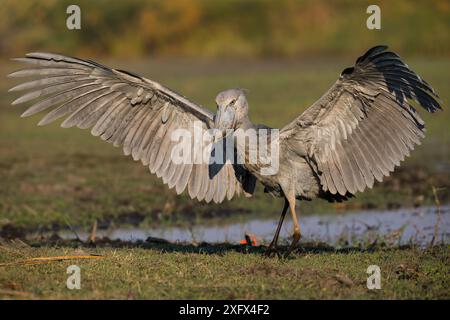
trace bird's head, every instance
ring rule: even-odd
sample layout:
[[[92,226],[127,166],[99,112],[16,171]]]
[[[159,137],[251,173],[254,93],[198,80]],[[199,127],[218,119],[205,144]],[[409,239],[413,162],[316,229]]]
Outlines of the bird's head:
[[[246,118],[248,114],[248,105],[244,91],[241,89],[231,89],[219,93],[216,98],[217,110],[216,115],[214,119],[214,124],[215,128],[219,130],[224,134],[229,129],[235,130],[239,127],[242,122],[242,120]]]

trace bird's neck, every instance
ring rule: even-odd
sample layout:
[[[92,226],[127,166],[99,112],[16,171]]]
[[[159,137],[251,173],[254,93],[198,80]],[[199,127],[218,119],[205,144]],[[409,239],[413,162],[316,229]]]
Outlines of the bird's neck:
[[[249,129],[256,129],[256,127],[250,120],[247,115],[246,115],[239,120],[239,125],[238,123],[237,129],[240,129],[245,131]]]

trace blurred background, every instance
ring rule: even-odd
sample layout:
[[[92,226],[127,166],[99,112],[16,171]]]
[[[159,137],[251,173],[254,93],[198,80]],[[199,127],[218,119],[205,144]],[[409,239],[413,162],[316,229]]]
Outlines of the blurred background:
[[[445,112],[433,115],[424,115],[428,130],[424,143],[385,182],[347,202],[339,204],[328,204],[319,200],[300,204],[300,213],[315,214],[371,209],[384,210],[445,204],[449,201],[449,114],[448,110],[450,74],[450,0],[416,1],[370,1],[218,0],[122,1],[0,0],[0,73],[6,75],[22,66],[9,60],[31,51],[55,52],[95,60],[106,65],[131,71],[160,82],[207,107],[213,108],[215,94],[224,89],[240,86],[249,90],[250,115],[253,121],[275,127],[284,125],[319,98],[333,83],[344,68],[353,64],[357,57],[375,44],[386,44],[405,59],[409,66],[430,83],[441,96]],[[157,178],[147,173],[148,169],[121,155],[121,151],[77,129],[62,129],[56,124],[41,128],[35,127],[40,115],[25,119],[18,118],[25,106],[10,107],[14,95],[6,91],[18,82],[3,76],[0,85],[0,235],[5,237],[31,231],[59,230],[72,226],[88,230],[96,220],[100,228],[106,229],[124,225],[139,227],[157,226],[165,223],[190,226],[216,219],[222,223],[255,215],[277,218],[283,202],[263,194],[260,187],[253,200],[239,199],[219,205],[198,203],[167,189]],[[381,30],[370,30],[366,27],[367,7],[376,3],[381,9]],[[81,9],[81,30],[67,30],[67,6],[77,4]]]
[[[5,56],[20,55],[29,50],[44,49],[68,54],[95,57],[101,56],[123,58],[149,57],[256,58],[295,58],[314,55],[356,55],[375,43],[389,43],[395,46],[395,50],[409,54],[433,56],[447,56],[450,52],[450,43],[448,38],[450,1],[444,0],[416,1],[407,0],[389,1],[353,1],[349,0],[331,1],[320,0],[314,1],[281,0],[277,1],[261,0],[196,0],[144,1],[140,0],[120,1],[97,0],[93,1],[50,0],[44,1],[28,1],[2,0],[0,19],[0,53]],[[82,32],[70,32],[66,27],[66,8],[73,3],[79,5],[82,12]],[[382,13],[382,31],[371,31],[366,28],[366,8],[371,4],[379,5]]]

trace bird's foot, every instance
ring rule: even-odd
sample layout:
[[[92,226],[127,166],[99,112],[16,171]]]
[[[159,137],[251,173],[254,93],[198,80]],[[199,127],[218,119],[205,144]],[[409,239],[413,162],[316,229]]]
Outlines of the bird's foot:
[[[295,250],[299,241],[301,236],[300,233],[294,233],[292,242],[288,249],[284,255],[284,258],[287,259],[292,252],[293,251]]]
[[[274,257],[276,254],[280,259],[282,256],[277,246],[272,244],[271,243],[264,253],[264,256],[268,258]]]

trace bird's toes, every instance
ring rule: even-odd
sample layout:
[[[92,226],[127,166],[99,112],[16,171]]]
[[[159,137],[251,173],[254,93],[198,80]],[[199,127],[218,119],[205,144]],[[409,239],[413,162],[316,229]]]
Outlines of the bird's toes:
[[[277,258],[281,258],[282,256],[278,248],[273,247],[268,247],[264,253],[264,256],[268,258],[276,257],[275,256],[275,255],[279,257]]]

